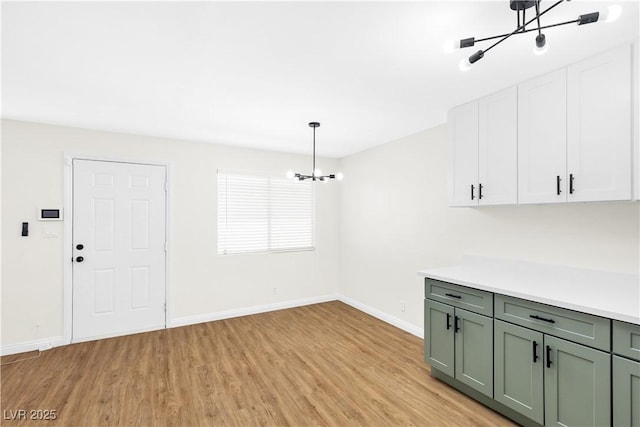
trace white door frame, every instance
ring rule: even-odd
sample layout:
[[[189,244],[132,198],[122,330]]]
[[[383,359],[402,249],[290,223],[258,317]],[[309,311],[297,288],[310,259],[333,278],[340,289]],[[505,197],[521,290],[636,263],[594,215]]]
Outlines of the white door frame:
[[[84,160],[110,162],[164,166],[166,170],[165,226],[166,234],[165,269],[165,300],[166,304],[165,315],[165,330],[170,324],[171,317],[170,290],[170,244],[172,234],[170,229],[172,209],[171,197],[172,191],[172,168],[170,162],[143,161],[102,156],[64,153],[64,201],[63,262],[63,285],[64,289],[63,302],[63,338],[64,344],[72,344],[73,288],[72,257],[73,235],[73,159]]]

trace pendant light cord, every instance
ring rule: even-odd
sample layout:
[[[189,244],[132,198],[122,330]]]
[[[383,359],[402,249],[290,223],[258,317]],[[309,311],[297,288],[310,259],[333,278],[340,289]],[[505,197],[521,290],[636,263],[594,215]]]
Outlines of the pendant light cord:
[[[313,130],[313,161],[312,174],[314,177],[313,179],[315,180],[315,175],[316,167],[315,169],[316,161],[316,150],[315,145],[316,147],[315,138],[316,128],[314,125]]]

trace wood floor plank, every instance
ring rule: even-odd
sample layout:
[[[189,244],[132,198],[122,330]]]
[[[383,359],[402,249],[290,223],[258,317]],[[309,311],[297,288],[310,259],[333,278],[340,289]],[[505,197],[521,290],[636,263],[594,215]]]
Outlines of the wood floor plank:
[[[91,426],[132,425],[139,426],[241,426],[512,426],[510,421],[430,376],[428,367],[423,361],[422,340],[337,301],[183,327],[59,347],[28,358],[15,357],[1,367],[0,407],[4,418],[18,410],[52,410],[57,410],[57,420],[49,421],[2,419],[2,425]]]

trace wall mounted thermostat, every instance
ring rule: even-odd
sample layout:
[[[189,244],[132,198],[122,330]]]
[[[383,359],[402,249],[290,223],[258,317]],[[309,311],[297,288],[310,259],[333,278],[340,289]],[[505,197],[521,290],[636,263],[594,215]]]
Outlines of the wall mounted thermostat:
[[[62,219],[62,211],[59,209],[39,209],[38,212],[38,219],[41,221],[61,221]]]

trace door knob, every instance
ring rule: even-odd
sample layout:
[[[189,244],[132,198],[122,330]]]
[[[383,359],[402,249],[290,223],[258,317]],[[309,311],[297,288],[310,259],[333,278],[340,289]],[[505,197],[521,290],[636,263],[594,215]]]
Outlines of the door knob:
[[[78,244],[77,246],[76,244],[76,249],[78,250],[82,250],[84,247],[84,245],[82,244]]]
[[[81,256],[79,256],[76,258],[76,262],[83,262],[84,260],[85,259]]]

